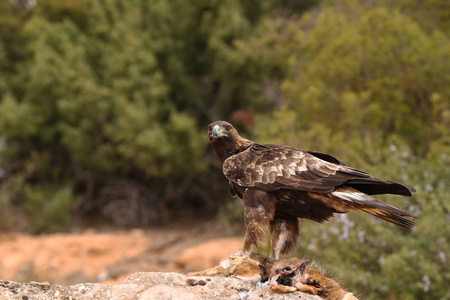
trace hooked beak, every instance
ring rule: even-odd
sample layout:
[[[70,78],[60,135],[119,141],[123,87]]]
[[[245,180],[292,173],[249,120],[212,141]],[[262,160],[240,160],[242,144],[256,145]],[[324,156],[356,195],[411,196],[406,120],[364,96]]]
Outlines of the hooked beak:
[[[213,127],[212,134],[214,137],[215,138],[226,136],[228,135],[222,132],[223,128],[221,126],[217,125],[216,125]]]

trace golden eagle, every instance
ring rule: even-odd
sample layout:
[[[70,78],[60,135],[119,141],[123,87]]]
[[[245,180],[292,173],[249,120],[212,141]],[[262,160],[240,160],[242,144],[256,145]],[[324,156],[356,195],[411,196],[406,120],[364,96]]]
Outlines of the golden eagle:
[[[347,166],[341,161],[329,155],[287,146],[268,144],[259,144],[241,137],[230,123],[223,121],[215,121],[208,126],[209,140],[222,164],[224,176],[229,180],[229,188],[232,196],[242,198],[244,203],[246,233],[243,248],[239,251],[239,256],[248,256],[253,245],[257,244],[264,237],[266,228],[270,227],[271,237],[271,251],[270,256],[274,259],[278,259],[280,254],[287,254],[295,248],[299,235],[298,217],[320,222],[327,220],[335,213],[346,213],[356,210],[361,210],[380,218],[406,228],[413,228],[414,222],[403,217],[417,217],[417,216],[375,199],[370,195],[379,194],[394,194],[408,196],[416,190],[406,184],[375,178],[367,173]]]

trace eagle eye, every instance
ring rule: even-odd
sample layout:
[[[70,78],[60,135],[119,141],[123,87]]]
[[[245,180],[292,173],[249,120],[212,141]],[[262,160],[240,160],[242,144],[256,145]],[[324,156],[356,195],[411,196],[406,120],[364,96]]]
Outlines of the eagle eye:
[[[225,125],[225,130],[228,131],[229,131],[233,128],[231,126],[227,125],[226,127]]]
[[[210,132],[212,130],[212,126],[208,126],[208,131]]]

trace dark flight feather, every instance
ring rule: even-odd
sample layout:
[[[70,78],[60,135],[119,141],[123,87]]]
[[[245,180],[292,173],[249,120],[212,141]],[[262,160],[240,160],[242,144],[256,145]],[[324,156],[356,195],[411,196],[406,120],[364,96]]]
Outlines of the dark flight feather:
[[[310,154],[320,159],[324,160],[328,162],[334,163],[340,165],[346,165],[346,163],[342,161],[337,159],[334,157],[330,155],[318,152],[310,151],[306,151]]]

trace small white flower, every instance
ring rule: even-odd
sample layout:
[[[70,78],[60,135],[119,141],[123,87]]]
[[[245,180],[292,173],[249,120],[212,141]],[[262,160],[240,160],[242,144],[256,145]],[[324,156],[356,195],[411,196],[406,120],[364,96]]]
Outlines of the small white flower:
[[[430,287],[431,283],[430,279],[428,275],[424,275],[422,278],[422,280],[423,280],[425,284],[423,290],[426,292],[428,292]]]

